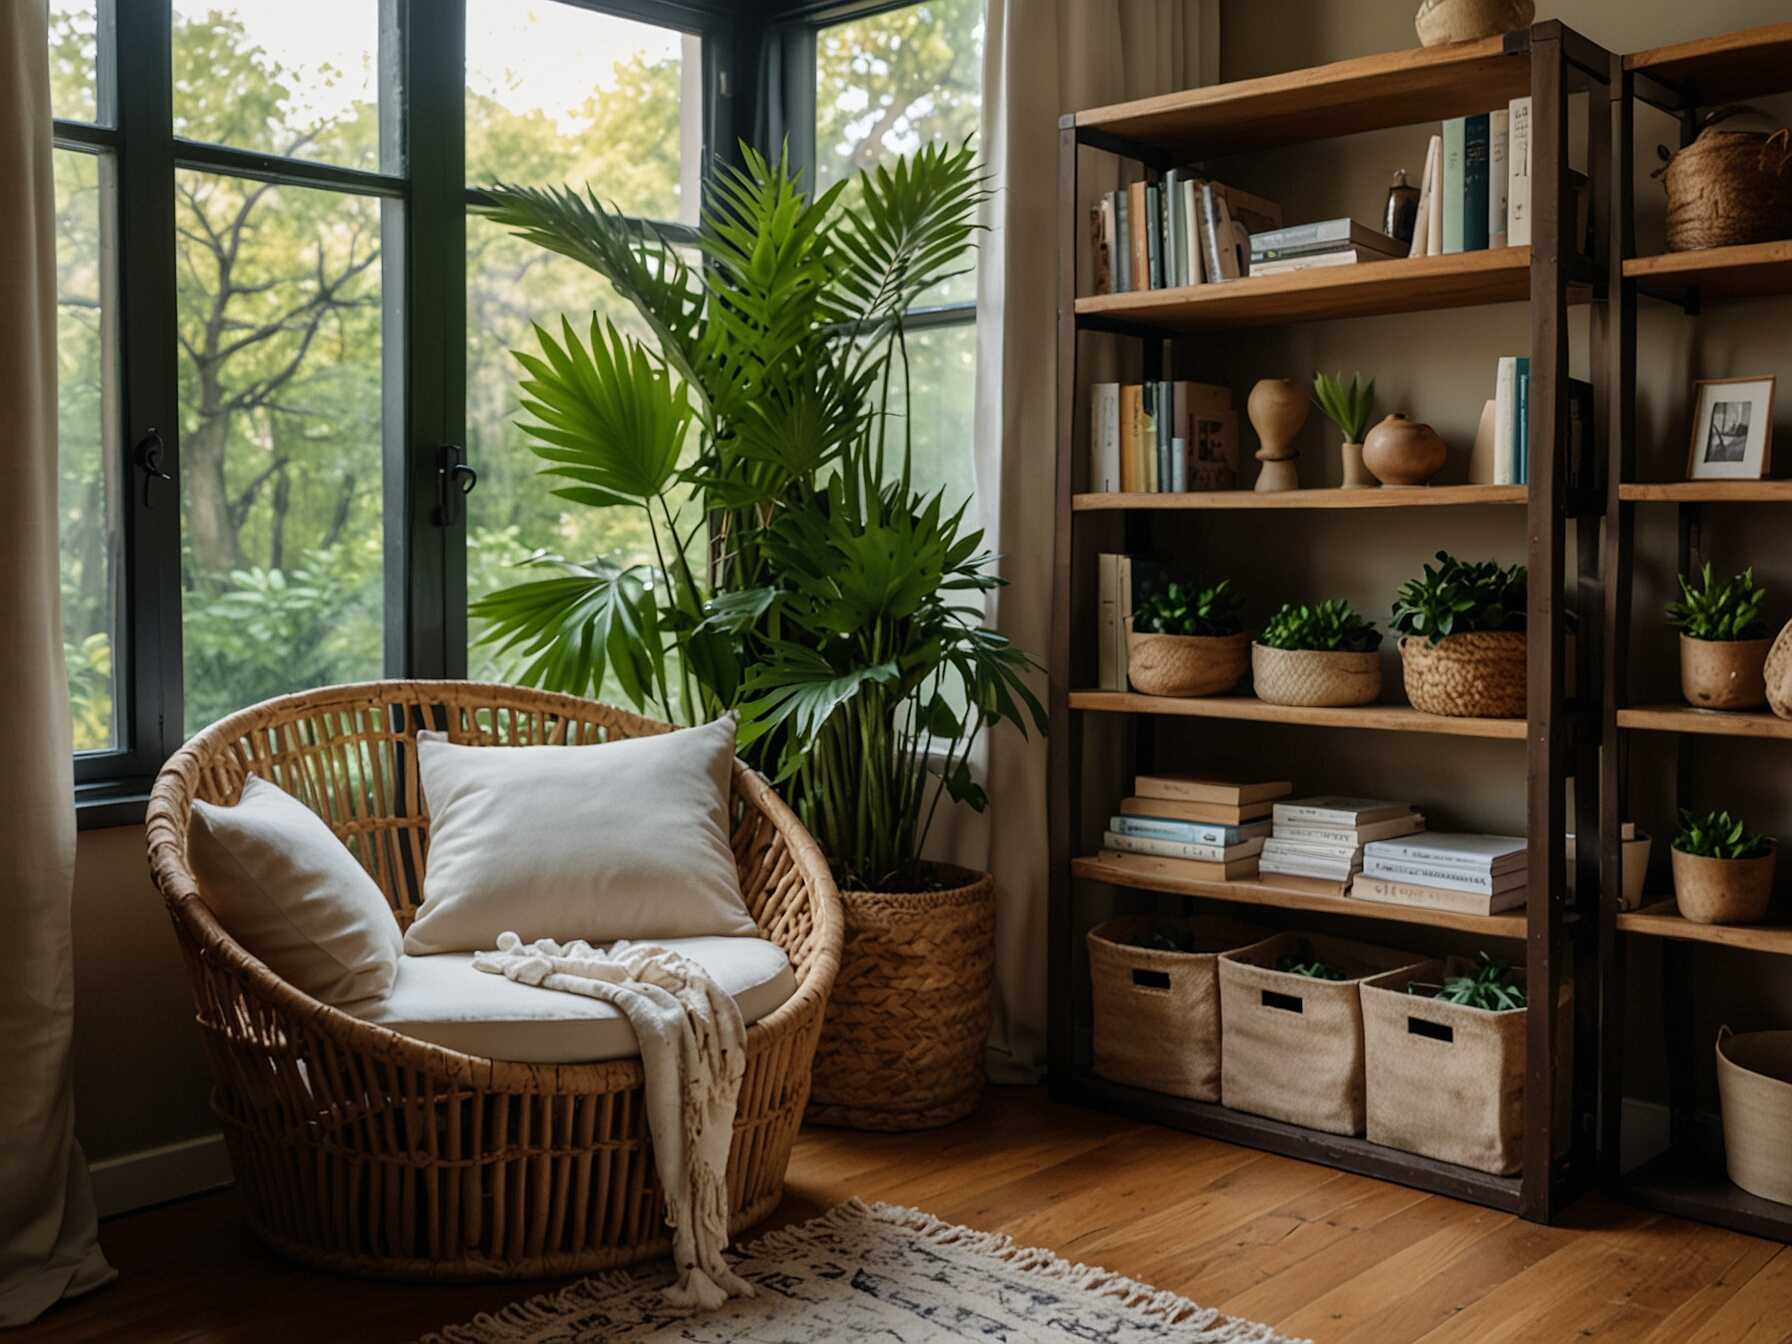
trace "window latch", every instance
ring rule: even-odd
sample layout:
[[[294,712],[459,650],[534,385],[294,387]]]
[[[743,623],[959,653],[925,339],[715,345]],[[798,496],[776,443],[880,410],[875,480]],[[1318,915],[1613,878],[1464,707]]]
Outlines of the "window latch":
[[[439,461],[437,471],[437,523],[443,527],[455,525],[463,516],[462,501],[478,484],[478,472],[465,461],[466,451],[461,445],[445,444],[439,450]]]
[[[144,472],[144,489],[143,504],[146,509],[151,507],[151,494],[153,482],[157,480],[172,481],[173,477],[164,469],[163,458],[165,443],[157,428],[151,427],[138,442],[133,451],[134,464]]]

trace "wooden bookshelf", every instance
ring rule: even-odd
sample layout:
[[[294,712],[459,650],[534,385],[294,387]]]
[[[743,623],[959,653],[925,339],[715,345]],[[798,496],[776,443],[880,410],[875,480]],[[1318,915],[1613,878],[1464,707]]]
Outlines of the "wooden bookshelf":
[[[1704,710],[1680,704],[1660,704],[1622,709],[1617,712],[1617,725],[1620,729],[1792,741],[1792,720],[1782,719],[1766,711],[1754,712]]]
[[[1519,719],[1457,718],[1426,713],[1404,705],[1372,705],[1352,707],[1298,707],[1275,705],[1250,696],[1158,697],[1128,691],[1080,690],[1070,694],[1070,709],[1089,712],[1167,715],[1388,732],[1417,733],[1523,741],[1527,734],[1527,721]]]
[[[1672,107],[1712,107],[1783,91],[1792,83],[1792,23],[1782,23],[1630,53],[1624,59],[1625,69],[1665,87],[1677,97]]]
[[[1620,500],[1626,502],[1678,503],[1792,503],[1792,481],[1767,480],[1747,481],[1706,481],[1620,483]]]
[[[1635,911],[1618,913],[1615,923],[1619,931],[1631,934],[1702,943],[1781,955],[1792,955],[1792,913],[1774,912],[1769,922],[1758,925],[1716,925],[1695,923],[1681,917],[1674,898],[1654,900]]]
[[[1254,510],[1369,509],[1476,506],[1481,505],[1524,505],[1529,495],[1525,486],[1446,485],[1415,488],[1379,488],[1365,489],[1317,488],[1259,494],[1250,490],[1187,492],[1110,492],[1078,493],[1071,504],[1074,511],[1135,510]]]
[[[1114,885],[1198,897],[1236,904],[1262,906],[1448,929],[1501,939],[1522,940],[1527,934],[1524,914],[1506,913],[1482,916],[1361,900],[1337,893],[1338,884],[1277,875],[1231,881],[1212,882],[1140,872],[1130,866],[1095,856],[1073,860],[1073,871],[1077,877]]]
[[[1623,272],[1645,295],[1682,304],[1713,300],[1781,296],[1792,292],[1792,240],[1631,258],[1623,263]]]

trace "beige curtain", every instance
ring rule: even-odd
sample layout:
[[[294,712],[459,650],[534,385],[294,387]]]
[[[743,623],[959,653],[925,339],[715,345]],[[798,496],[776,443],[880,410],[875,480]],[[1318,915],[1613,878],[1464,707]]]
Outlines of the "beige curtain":
[[[114,1276],[97,1245],[95,1212],[85,1164],[74,1140],[71,1059],[73,998],[70,900],[75,850],[71,732],[62,658],[58,567],[56,321],[52,138],[45,0],[11,0],[0,7],[0,231],[0,403],[6,414],[6,486],[0,493],[0,737],[8,755],[0,777],[0,897],[8,954],[0,979],[0,1327],[30,1322],[59,1299],[91,1290]]]
[[[994,624],[1017,645],[1043,659],[1049,643],[1054,510],[1058,120],[1063,113],[1215,82],[1219,66],[1218,0],[988,0],[981,147],[994,192],[985,214],[980,256],[974,436],[979,505],[989,547],[1001,553],[1000,571],[1009,584],[994,599]],[[997,1006],[990,1067],[997,1080],[1035,1077],[1044,1057],[1046,1002],[1047,787],[1045,742],[1003,729],[988,740],[988,810],[979,817],[955,815],[950,842],[955,861],[995,873],[998,896]],[[1079,172],[1084,206],[1119,182],[1117,160],[1084,150]]]

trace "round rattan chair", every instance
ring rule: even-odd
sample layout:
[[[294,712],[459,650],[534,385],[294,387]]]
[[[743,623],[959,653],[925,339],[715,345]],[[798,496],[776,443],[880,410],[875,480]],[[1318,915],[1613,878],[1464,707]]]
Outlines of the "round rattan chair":
[[[664,1255],[671,1249],[644,1113],[642,1063],[637,1059],[578,1065],[535,1065],[468,1056],[362,1022],[289,986],[235,942],[213,917],[188,863],[188,825],[193,799],[232,804],[250,770],[303,800],[330,825],[386,893],[400,926],[408,925],[421,898],[429,818],[419,794],[414,735],[419,728],[446,731],[454,742],[506,745],[587,743],[667,732],[671,726],[581,699],[508,686],[461,682],[397,681],[343,686],[277,698],[229,716],[196,735],[159,773],[148,810],[149,859],[185,956],[215,1080],[212,1099],[252,1229],[278,1251],[316,1266],[371,1276],[446,1279],[549,1276],[619,1267]],[[735,762],[732,841],[744,897],[764,936],[785,949],[799,983],[793,998],[747,1030],[747,1059],[727,1171],[734,1232],[753,1225],[776,1207],[810,1088],[812,1057],[841,952],[843,920],[838,894],[820,848],[760,775]]]

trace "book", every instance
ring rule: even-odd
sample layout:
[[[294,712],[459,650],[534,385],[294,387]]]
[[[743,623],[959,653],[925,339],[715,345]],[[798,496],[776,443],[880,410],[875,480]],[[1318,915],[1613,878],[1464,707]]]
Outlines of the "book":
[[[1111,257],[1117,292],[1127,292],[1132,289],[1130,195],[1126,188],[1109,193],[1109,199],[1113,202],[1114,222]]]
[[[1250,254],[1253,260],[1327,249],[1341,245],[1355,245],[1394,256],[1401,250],[1401,244],[1386,234],[1345,217],[1291,226],[1250,236]]]
[[[1127,690],[1127,653],[1126,626],[1121,598],[1121,562],[1129,558],[1118,554],[1104,553],[1098,555],[1098,592],[1097,615],[1098,647],[1098,684],[1101,690],[1122,691]]]
[[[1112,263],[1112,234],[1110,222],[1111,200],[1107,195],[1090,208],[1090,238],[1093,293],[1104,294],[1113,292]]]
[[[1172,819],[1135,816],[1116,815],[1109,818],[1108,828],[1112,831],[1131,836],[1179,841],[1184,843],[1229,846],[1270,835],[1270,823],[1266,820],[1230,825],[1192,822]]]
[[[1203,185],[1201,201],[1205,250],[1203,263],[1210,278],[1216,282],[1242,278],[1248,271],[1248,233],[1233,219],[1225,193],[1213,183]]]
[[[1114,492],[1121,490],[1120,471],[1120,385],[1116,383],[1096,383],[1091,385],[1090,469],[1088,489],[1098,492]]]
[[[1417,203],[1414,233],[1407,254],[1412,257],[1431,255],[1430,226],[1433,206],[1437,193],[1437,182],[1441,158],[1441,137],[1433,134],[1429,139],[1422,173],[1420,197]]]
[[[1129,816],[1141,816],[1228,825],[1235,825],[1269,816],[1273,805],[1269,801],[1234,805],[1129,797],[1120,803],[1121,814]]]
[[[1318,853],[1289,847],[1272,837],[1264,842],[1261,857],[1265,862],[1286,863],[1302,870],[1311,869],[1315,874],[1345,878],[1364,867],[1359,852],[1353,849],[1341,855]]]
[[[1291,856],[1325,860],[1352,859],[1360,853],[1363,845],[1355,843],[1318,841],[1272,833],[1270,840],[1274,852]]]
[[[1464,185],[1466,118],[1458,117],[1442,122],[1443,159],[1441,199],[1442,217],[1442,252],[1446,254],[1464,251],[1463,207],[1465,196]]]
[[[1363,875],[1354,879],[1349,894],[1353,898],[1379,903],[1393,904],[1473,915],[1490,915],[1522,907],[1527,903],[1528,893],[1522,888],[1496,894],[1463,892]]]
[[[1443,142],[1441,134],[1434,137],[1435,151],[1433,186],[1425,222],[1427,237],[1427,255],[1441,255],[1443,251],[1442,213],[1443,189]]]
[[[1285,875],[1334,881],[1341,884],[1349,881],[1354,875],[1354,870],[1346,866],[1301,860],[1264,854],[1257,859],[1259,873],[1266,875]]]
[[[1187,446],[1187,483],[1190,490],[1229,490],[1237,486],[1239,474],[1238,419],[1232,407],[1230,389],[1196,382],[1178,383],[1177,415],[1179,431]]]
[[[1360,846],[1376,840],[1413,834],[1425,830],[1425,817],[1417,812],[1409,812],[1404,815],[1358,826],[1331,826],[1320,823],[1276,822],[1273,831],[1276,837],[1305,842]]]
[[[1130,228],[1130,264],[1133,290],[1142,291],[1151,288],[1150,254],[1148,240],[1153,231],[1150,227],[1149,203],[1147,195],[1148,184],[1138,180],[1127,187]]]
[[[1292,791],[1292,784],[1286,781],[1236,781],[1218,777],[1187,775],[1140,775],[1135,778],[1135,795],[1139,797],[1235,805],[1258,802],[1285,796]]]
[[[1507,192],[1507,244],[1511,246],[1530,245],[1532,235],[1529,209],[1531,198],[1531,96],[1523,96],[1511,100],[1508,105]]]
[[[1252,261],[1249,272],[1252,277],[1286,273],[1308,269],[1357,264],[1363,262],[1386,261],[1395,258],[1365,249],[1352,247],[1335,251],[1269,261]]]
[[[1483,113],[1464,118],[1463,153],[1462,251],[1485,251],[1489,245],[1489,222],[1490,120],[1488,114]]]
[[[1441,865],[1406,863],[1369,858],[1362,862],[1362,871],[1369,876],[1436,887],[1441,889],[1493,894],[1526,887],[1528,881],[1523,870],[1508,874],[1488,873],[1472,873]]]
[[[1251,857],[1225,862],[1207,862],[1109,850],[1102,850],[1099,858],[1128,874],[1143,877],[1170,878],[1211,882],[1239,880],[1255,876],[1258,871],[1258,859]]]
[[[1278,827],[1287,822],[1310,822],[1341,826],[1357,826],[1406,816],[1412,811],[1408,803],[1329,795],[1319,795],[1287,803],[1274,803],[1273,818]]]
[[[1448,832],[1428,832],[1418,839],[1391,839],[1376,841],[1368,846],[1369,856],[1477,868],[1487,871],[1507,871],[1524,867],[1528,853],[1528,842],[1524,837]]]
[[[1509,167],[1508,162],[1510,109],[1497,109],[1489,114],[1488,157],[1488,193],[1487,210],[1488,248],[1501,248],[1507,246],[1509,198]]]
[[[1397,259],[1405,255],[1405,248],[1392,252],[1377,244],[1348,241],[1335,241],[1281,248],[1275,248],[1250,254],[1252,265],[1343,253],[1351,253],[1363,259]]]
[[[1199,224],[1199,180],[1184,177],[1176,183],[1180,200],[1180,225],[1183,235],[1182,247],[1186,258],[1186,284],[1193,285],[1206,282],[1202,258],[1203,254]]]
[[[1161,213],[1161,189],[1157,184],[1146,183],[1145,188],[1145,240],[1149,288],[1154,290],[1166,288],[1162,242],[1164,236]]]
[[[1517,361],[1515,357],[1500,357],[1496,364],[1493,485],[1510,485],[1518,483],[1516,420],[1517,393],[1516,382]]]
[[[1182,196],[1181,185],[1184,170],[1172,169],[1165,174],[1162,184],[1162,198],[1164,205],[1165,229],[1166,281],[1169,287],[1181,287],[1186,285],[1186,259],[1183,248],[1183,236],[1181,226]]]
[[[1145,480],[1137,440],[1142,411],[1140,405],[1142,386],[1137,384],[1125,384],[1120,387],[1119,439],[1121,491],[1138,492],[1145,489]]]
[[[1104,848],[1120,851],[1211,862],[1229,862],[1258,855],[1266,841],[1260,837],[1240,841],[1233,845],[1213,845],[1136,836],[1111,830],[1104,833]]]
[[[1514,434],[1515,440],[1516,484],[1529,484],[1529,401],[1530,361],[1528,356],[1515,358]]]

